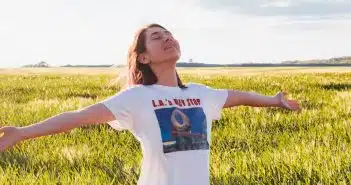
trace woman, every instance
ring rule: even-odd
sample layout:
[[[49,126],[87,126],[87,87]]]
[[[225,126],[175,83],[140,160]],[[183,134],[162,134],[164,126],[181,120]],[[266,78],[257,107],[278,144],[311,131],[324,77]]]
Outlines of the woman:
[[[176,63],[181,54],[179,44],[168,30],[158,24],[151,24],[140,29],[136,34],[128,54],[128,67],[129,71],[128,82],[128,88],[124,89],[112,96],[98,103],[76,111],[65,112],[33,125],[22,127],[4,126],[0,130],[3,135],[0,139],[0,152],[24,140],[32,138],[60,133],[79,127],[91,124],[109,123],[113,128],[120,130],[129,130],[141,142],[143,157],[140,176],[138,181],[139,185],[192,185],[209,185],[209,167],[210,133],[212,120],[220,119],[222,109],[230,107],[243,105],[257,107],[278,107],[295,111],[300,109],[297,101],[285,99],[285,93],[281,92],[274,96],[265,96],[257,93],[223,89],[214,89],[201,84],[191,83],[186,85],[181,82],[176,70]],[[186,136],[191,138],[180,140],[178,136],[184,135],[184,131],[175,134],[174,123],[180,128],[187,127]]]

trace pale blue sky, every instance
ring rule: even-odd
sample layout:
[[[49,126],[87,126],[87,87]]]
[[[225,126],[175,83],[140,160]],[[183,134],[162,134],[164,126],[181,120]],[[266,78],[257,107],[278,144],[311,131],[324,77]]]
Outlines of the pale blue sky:
[[[324,58],[351,55],[351,2],[339,0],[280,0],[276,1],[260,0],[155,0],[141,1],[131,0],[127,1],[111,0],[38,0],[24,1],[14,0],[10,1],[0,0],[0,67],[18,67],[22,65],[36,63],[43,60],[54,66],[69,64],[125,64],[127,50],[135,32],[141,26],[148,23],[158,23],[163,25],[173,32],[181,44],[182,56],[182,61],[186,61],[192,57],[194,62],[216,63],[265,62],[276,62],[284,60]]]

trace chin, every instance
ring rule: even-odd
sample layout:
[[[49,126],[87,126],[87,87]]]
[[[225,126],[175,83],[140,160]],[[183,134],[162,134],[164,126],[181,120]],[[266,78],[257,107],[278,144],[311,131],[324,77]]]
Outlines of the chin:
[[[176,63],[180,58],[180,56],[178,55],[176,55],[171,57],[167,60],[170,61],[174,61]]]
[[[172,61],[177,62],[180,58],[180,54],[178,53],[169,53],[167,57],[165,57],[164,61]]]

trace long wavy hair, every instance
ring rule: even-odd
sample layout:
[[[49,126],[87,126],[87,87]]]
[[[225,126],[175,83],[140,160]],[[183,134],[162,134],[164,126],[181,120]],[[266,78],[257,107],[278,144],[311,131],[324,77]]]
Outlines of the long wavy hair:
[[[145,33],[148,28],[157,27],[167,30],[164,27],[158,24],[150,24],[143,27],[137,31],[134,37],[134,39],[128,51],[127,62],[128,71],[127,78],[127,86],[129,86],[138,84],[149,85],[156,84],[158,80],[157,77],[149,65],[150,64],[144,64],[138,61],[138,56],[142,53],[146,51],[146,38]],[[176,70],[176,75],[178,83],[178,85],[181,89],[186,88],[186,86],[184,85],[179,77],[178,73]]]

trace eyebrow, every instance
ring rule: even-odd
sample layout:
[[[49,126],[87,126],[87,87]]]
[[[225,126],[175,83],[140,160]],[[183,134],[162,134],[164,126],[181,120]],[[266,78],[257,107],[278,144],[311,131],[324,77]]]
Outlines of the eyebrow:
[[[150,36],[152,37],[152,36],[160,34],[160,32],[158,31],[153,32]],[[168,34],[169,34],[171,33],[167,30],[163,31]]]
[[[161,33],[158,31],[155,32],[154,31],[151,35],[151,37],[155,35],[157,35]]]

